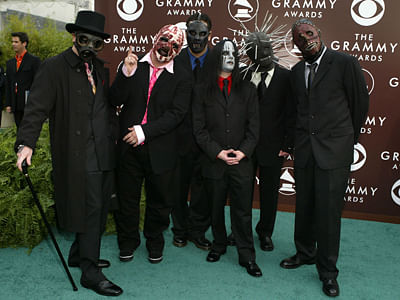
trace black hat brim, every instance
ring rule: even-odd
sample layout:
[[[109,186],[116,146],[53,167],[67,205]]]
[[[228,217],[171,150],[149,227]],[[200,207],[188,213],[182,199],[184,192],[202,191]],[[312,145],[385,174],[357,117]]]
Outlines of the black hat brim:
[[[98,31],[98,29],[94,27],[88,26],[80,26],[73,23],[67,23],[65,27],[68,32],[71,33],[80,32],[80,31],[89,33],[100,37],[104,39],[106,39],[110,37],[110,34]]]

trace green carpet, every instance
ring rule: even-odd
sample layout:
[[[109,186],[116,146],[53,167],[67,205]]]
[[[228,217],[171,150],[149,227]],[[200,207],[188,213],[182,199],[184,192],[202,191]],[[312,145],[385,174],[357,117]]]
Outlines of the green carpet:
[[[315,266],[304,266],[295,270],[286,270],[279,267],[279,263],[283,258],[293,255],[295,251],[293,241],[294,213],[278,212],[273,240],[276,248],[273,252],[264,252],[259,249],[258,240],[256,240],[257,261],[263,272],[263,278],[253,278],[246,273],[245,269],[239,266],[235,247],[229,247],[227,252],[218,263],[206,263],[207,252],[200,250],[190,243],[185,248],[177,248],[172,245],[172,234],[170,230],[165,232],[166,244],[163,261],[159,264],[153,265],[148,262],[143,238],[142,244],[135,253],[133,261],[122,264],[118,259],[118,250],[115,235],[105,236],[102,241],[102,258],[110,259],[112,266],[104,271],[105,275],[124,289],[124,294],[117,299],[163,300],[198,299],[204,300],[257,299],[327,299],[322,290]],[[338,279],[341,291],[339,299],[354,299],[389,300],[400,299],[400,225],[347,219],[343,218],[341,248],[338,266],[340,273]],[[0,300],[31,299],[105,299],[79,285],[80,271],[76,267],[70,270],[79,290],[74,293],[50,239],[44,241],[28,255],[26,249],[0,249]],[[56,234],[60,246],[66,259],[73,235]],[[254,210],[253,225],[258,218],[258,210]],[[211,239],[211,233],[207,232],[207,237]]]

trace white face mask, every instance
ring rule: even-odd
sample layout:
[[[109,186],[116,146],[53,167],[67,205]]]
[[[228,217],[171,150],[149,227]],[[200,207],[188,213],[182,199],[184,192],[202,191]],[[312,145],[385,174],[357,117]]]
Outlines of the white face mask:
[[[235,59],[234,54],[235,52],[233,43],[229,41],[228,41],[224,43],[224,44],[222,52],[222,71],[225,72],[232,72],[235,66]]]

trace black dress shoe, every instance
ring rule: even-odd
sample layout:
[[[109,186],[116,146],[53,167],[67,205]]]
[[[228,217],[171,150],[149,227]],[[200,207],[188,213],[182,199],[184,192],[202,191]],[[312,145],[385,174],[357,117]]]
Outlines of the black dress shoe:
[[[123,262],[128,262],[132,260],[134,256],[134,251],[130,250],[121,250],[119,256],[120,261]]]
[[[255,277],[260,277],[262,276],[262,272],[261,270],[256,263],[257,262],[252,261],[248,261],[250,262],[244,263],[240,262],[239,264],[244,267],[246,268],[248,274]]]
[[[87,283],[81,279],[81,285],[86,288],[90,289],[101,295],[108,296],[118,296],[122,294],[123,290],[118,286],[108,280],[104,280],[99,282],[95,284],[89,284]]]
[[[107,260],[103,259],[99,259],[97,265],[98,268],[106,268],[110,267],[110,262]],[[79,263],[77,262],[68,261],[68,266],[71,267],[79,267]]]
[[[175,236],[174,235],[173,241],[173,245],[177,247],[183,247],[187,245],[187,239],[183,237]]]
[[[163,259],[163,257],[162,252],[149,252],[148,259],[149,262],[153,264],[155,264],[160,263]]]
[[[210,250],[212,245],[210,241],[203,236],[195,238],[190,238],[189,240],[195,244],[195,246],[203,250]]]
[[[322,289],[324,293],[328,296],[333,297],[335,297],[339,295],[339,286],[336,279],[326,279],[324,280],[323,281],[323,285]]]
[[[219,260],[221,256],[221,255],[225,254],[225,252],[221,253],[214,250],[211,250],[207,256],[206,260],[209,262],[215,262],[219,261]]]
[[[227,238],[228,244],[230,246],[235,246],[236,244],[235,239],[233,233],[230,233]]]
[[[260,246],[261,250],[266,251],[271,251],[275,248],[274,247],[273,243],[270,237],[259,237],[260,242]]]
[[[315,264],[315,259],[305,260],[301,260],[297,254],[293,256],[285,259],[281,261],[280,265],[282,268],[289,269],[294,269],[306,264],[308,265]]]

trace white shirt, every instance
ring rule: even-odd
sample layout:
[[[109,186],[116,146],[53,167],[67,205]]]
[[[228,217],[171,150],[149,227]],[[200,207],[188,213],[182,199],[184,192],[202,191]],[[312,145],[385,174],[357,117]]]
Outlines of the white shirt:
[[[320,64],[320,62],[322,58],[326,51],[327,47],[324,46],[323,52],[322,53],[316,61],[312,63],[305,62],[305,84],[307,89],[308,87],[308,76],[310,72],[310,66],[315,63],[317,64],[316,68],[315,69],[315,73],[317,72]]]
[[[254,72],[252,75],[251,81],[257,88],[262,79],[261,75],[263,74],[260,72]],[[265,79],[265,82],[267,89],[272,79],[272,77],[274,73],[275,67],[273,68],[267,72],[268,74]]]

